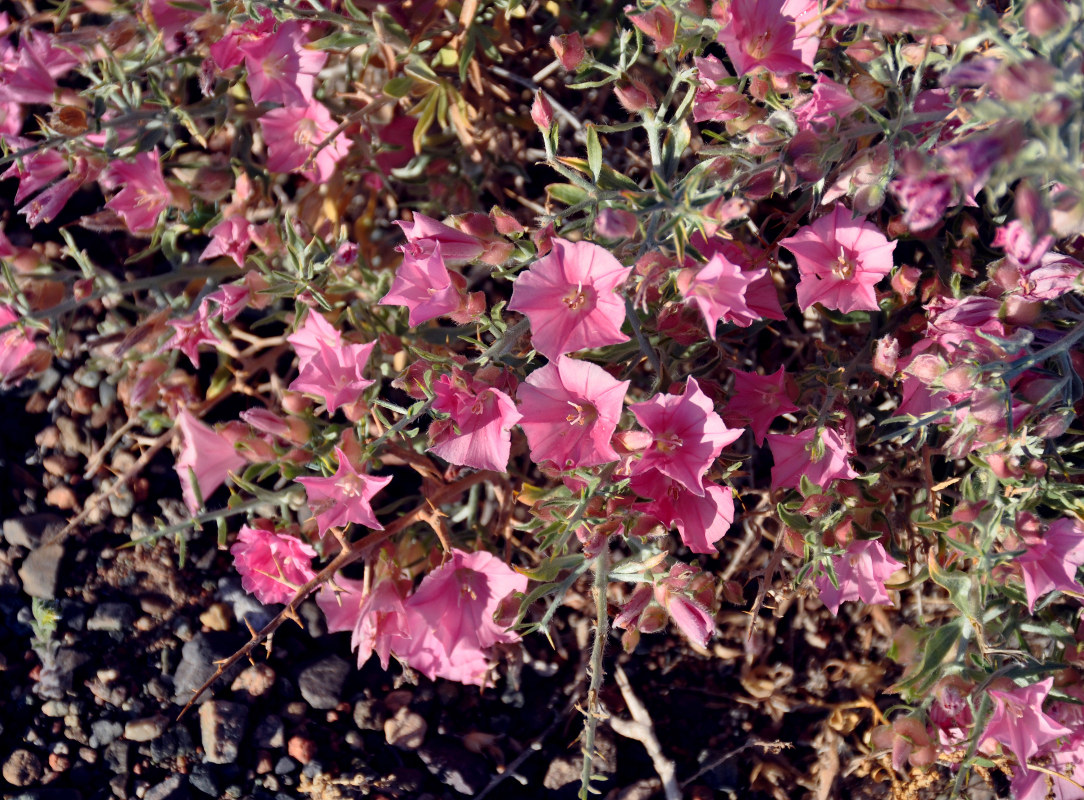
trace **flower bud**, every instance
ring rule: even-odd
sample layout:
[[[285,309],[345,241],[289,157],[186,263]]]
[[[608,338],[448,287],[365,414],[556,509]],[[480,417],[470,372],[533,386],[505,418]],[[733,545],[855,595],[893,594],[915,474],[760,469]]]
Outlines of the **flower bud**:
[[[638,80],[634,80],[626,85],[616,85],[614,91],[621,106],[630,113],[636,113],[645,108],[655,108],[657,104],[650,91],[644,83]]]
[[[550,37],[550,46],[566,71],[575,72],[585,59],[587,54],[582,37],[578,32],[564,35]]]
[[[1041,37],[1065,25],[1069,20],[1064,0],[1030,0],[1025,7],[1023,18],[1025,28],[1034,36]]]
[[[549,132],[554,120],[554,113],[551,105],[541,91],[536,91],[535,98],[531,110],[531,116],[537,127],[544,133]]]
[[[656,6],[648,11],[640,14],[629,14],[629,20],[645,34],[653,39],[657,49],[662,50],[673,45],[676,33],[676,23],[673,13],[663,6]]]

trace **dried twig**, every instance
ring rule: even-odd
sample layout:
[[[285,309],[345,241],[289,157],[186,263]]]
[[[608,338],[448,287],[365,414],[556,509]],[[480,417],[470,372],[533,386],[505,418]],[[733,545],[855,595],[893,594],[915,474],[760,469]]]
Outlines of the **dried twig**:
[[[666,757],[657,738],[649,712],[633,691],[627,676],[622,667],[618,665],[615,669],[615,679],[632,717],[631,721],[612,714],[609,721],[612,729],[621,736],[637,740],[643,744],[662,783],[667,800],[681,800],[682,794],[677,782],[674,762]]]

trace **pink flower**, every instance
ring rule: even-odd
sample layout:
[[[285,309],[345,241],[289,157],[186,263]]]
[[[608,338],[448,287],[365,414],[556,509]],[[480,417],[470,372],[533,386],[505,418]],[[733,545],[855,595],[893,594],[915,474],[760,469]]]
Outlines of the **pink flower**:
[[[331,633],[353,631],[360,618],[360,609],[366,598],[364,591],[364,582],[350,579],[337,574],[333,580],[335,587],[343,591],[338,591],[329,584],[324,584],[315,596],[316,603],[325,616],[327,631]]]
[[[0,179],[16,179],[20,182],[14,200],[16,205],[69,171],[68,161],[63,154],[53,149],[42,149],[25,155],[13,161],[6,171],[0,174]],[[6,137],[7,144],[14,149],[21,149],[32,145],[33,141],[20,137]]]
[[[1084,593],[1084,587],[1076,579],[1076,572],[1084,562],[1084,526],[1079,521],[1064,517],[1051,524],[1041,538],[1025,535],[1024,540],[1027,551],[1014,560],[1022,570],[1029,610],[1033,612],[1037,600],[1048,592],[1058,590],[1077,594]]]
[[[733,369],[734,383],[727,409],[728,419],[733,415],[743,420],[748,420],[753,433],[754,441],[759,445],[763,445],[765,436],[772,423],[779,415],[800,410],[790,399],[787,384],[787,376],[783,367],[770,375],[762,376]]]
[[[0,332],[0,388],[7,388],[25,377],[26,371],[21,369],[36,349],[33,340],[34,333],[31,328],[24,330],[18,327],[14,327],[9,330]],[[19,321],[19,316],[12,307],[0,303],[0,329]]]
[[[171,206],[172,198],[164,179],[158,152],[156,150],[137,154],[134,163],[112,162],[102,182],[109,187],[123,187],[106,205],[120,216],[132,233],[140,234],[152,232],[157,224],[159,216]]]
[[[740,437],[742,430],[728,429],[714,409],[711,401],[700,389],[695,379],[689,377],[683,395],[658,395],[651,399],[629,406],[638,422],[651,433],[652,440],[634,469],[635,474],[641,474],[650,469],[654,469],[678,482],[695,495],[704,496],[703,476],[725,446]]]
[[[615,461],[620,457],[609,442],[619,421],[629,382],[616,380],[600,366],[560,355],[556,360],[534,371],[518,389],[519,410],[522,415],[520,423],[527,437],[532,459],[536,464],[551,462],[557,469],[566,470],[595,466]]]
[[[311,566],[311,559],[317,555],[312,547],[293,536],[244,525],[239,532],[238,541],[230,549],[237,571],[241,575],[243,588],[264,604],[287,603],[296,595],[296,589],[316,576]]]
[[[373,381],[363,377],[363,371],[375,343],[353,344],[342,344],[340,335],[317,312],[311,312],[307,318],[304,327],[288,338],[299,354],[299,375],[289,386],[289,390],[316,395],[324,399],[329,413],[334,413],[340,406],[355,402]]]
[[[243,268],[246,254],[251,244],[251,225],[243,217],[235,216],[222,220],[209,231],[212,240],[200,255],[200,259],[205,261],[217,256],[228,256],[236,263],[238,267]]]
[[[732,0],[729,7],[729,20],[723,24],[718,36],[739,75],[745,75],[759,68],[781,74],[799,72],[811,74],[814,70],[813,62],[819,42],[814,23],[810,23],[810,17],[815,17],[818,10],[814,2],[811,16],[806,2],[799,0]]]
[[[359,668],[376,652],[382,668],[388,669],[391,653],[407,652],[411,646],[410,635],[410,619],[403,603],[410,592],[410,581],[389,576],[377,580],[370,594],[363,597],[358,607],[351,640],[351,648],[357,650]]]
[[[336,447],[335,451],[339,462],[335,475],[328,477],[304,477],[295,479],[305,487],[309,506],[316,519],[320,533],[325,534],[330,528],[355,523],[374,530],[383,530],[383,526],[377,521],[371,506],[372,497],[391,481],[391,477],[374,477],[358,471],[340,448]]]
[[[452,375],[443,375],[432,385],[436,396],[433,409],[450,415],[450,420],[438,420],[431,423],[429,434],[432,443],[429,450],[452,464],[502,472],[507,468],[511,445],[511,429],[522,419],[509,395],[458,369],[453,369]]]
[[[1010,794],[1014,800],[1081,800],[1084,796],[1084,789],[1080,789],[1080,776],[1084,774],[1084,733],[1078,727],[1064,744],[1056,741],[1054,746],[1044,746],[1036,756],[1045,760],[1043,765],[1057,775],[1053,776],[1045,770],[1014,768]]]
[[[224,483],[230,472],[238,470],[246,463],[244,458],[238,453],[231,441],[194,417],[185,407],[178,414],[177,421],[182,437],[182,451],[174,463],[182,488],[183,497],[190,512],[194,514],[200,509],[200,498],[204,501],[220,486]],[[193,474],[196,480],[193,486]],[[198,487],[199,499],[196,493]]]
[[[441,247],[438,243],[427,250],[417,246],[404,250],[404,256],[388,293],[379,301],[381,305],[406,306],[409,310],[408,322],[410,326],[416,326],[433,319],[455,313],[465,304],[466,296],[455,284],[441,254]]]
[[[653,470],[647,474],[634,477],[632,483],[634,490],[642,496],[653,498],[652,502],[637,505],[638,509],[658,520],[668,528],[676,527],[684,544],[694,553],[713,554],[719,552],[714,544],[723,538],[732,525],[734,517],[733,493],[731,489],[710,482],[704,485],[705,493],[700,497],[675,481]]]
[[[827,575],[820,575],[815,582],[822,601],[832,614],[836,615],[842,602],[858,600],[870,605],[892,604],[884,584],[892,574],[905,566],[887,554],[882,544],[875,540],[855,540],[850,543],[845,553],[832,559],[833,567],[838,583],[838,588],[832,584]]]
[[[779,243],[794,253],[801,277],[797,290],[798,304],[803,311],[818,301],[827,308],[846,313],[857,310],[878,310],[878,305],[873,287],[892,270],[892,255],[896,243],[888,241],[879,229],[864,219],[852,219],[849,210],[837,203],[833,210]]]
[[[860,476],[848,463],[851,448],[835,430],[823,427],[820,431],[820,448],[822,452],[819,458],[813,455],[813,441],[816,429],[810,428],[797,434],[766,434],[775,462],[772,471],[772,489],[800,487],[803,474],[817,487],[825,488],[837,479],[849,480]]]
[[[174,335],[162,346],[164,350],[180,350],[196,368],[200,367],[198,349],[201,344],[208,344],[217,345],[218,339],[209,328],[210,320],[206,306],[202,302],[197,312],[188,318],[167,320],[167,324],[174,328]]]
[[[1041,682],[1007,691],[989,690],[989,694],[995,701],[995,709],[983,733],[983,738],[991,738],[1005,746],[1015,754],[1021,767],[1027,772],[1026,762],[1029,758],[1037,753],[1041,746],[1057,738],[1070,735],[1072,731],[1043,712],[1042,705],[1052,687],[1054,678],[1050,676]]]
[[[302,106],[312,100],[315,78],[327,60],[327,53],[307,48],[307,38],[302,23],[292,20],[280,24],[274,34],[264,34],[238,44],[238,48],[244,55],[248,84],[254,103],[270,102],[291,106]]]
[[[819,73],[810,97],[792,110],[800,130],[811,130],[822,133],[836,128],[840,121],[860,108],[861,104],[853,98],[847,88]]]
[[[485,651],[496,644],[519,641],[519,635],[505,629],[493,620],[502,600],[515,592],[525,592],[528,578],[515,572],[494,556],[484,551],[469,553],[454,549],[449,560],[423,578],[416,592],[404,603],[410,619],[412,639],[409,651],[402,654],[411,666],[432,678],[443,677],[469,684],[482,685],[489,669]]]
[[[463,232],[420,213],[414,211],[412,221],[396,221],[407,238],[408,244],[427,252],[431,247],[439,244],[441,255],[446,265],[459,266],[466,264],[481,256],[486,248],[477,237]]]
[[[626,280],[631,268],[623,266],[603,248],[588,242],[572,242],[556,238],[552,242],[552,251],[517,276],[508,308],[529,317],[534,348],[550,360],[566,353],[628,341],[620,329],[625,317],[624,303],[615,290]]]
[[[763,250],[717,237],[705,238],[698,232],[690,236],[690,244],[706,258],[711,259],[717,254],[721,254],[729,261],[740,266],[752,279],[746,286],[744,300],[751,316],[743,319],[735,308],[730,308],[730,314],[735,317],[735,323],[738,319],[747,320],[746,324],[751,324],[760,318],[779,320],[785,319],[771,274],[767,267],[767,257]],[[739,216],[745,215],[742,211]]]
[[[267,168],[274,172],[298,172],[311,181],[322,183],[330,180],[337,164],[349,152],[349,141],[343,132],[338,133],[333,140],[317,153],[316,148],[339,127],[326,107],[318,101],[311,100],[305,105],[292,106],[273,110],[259,118],[264,140],[267,144]]]
[[[0,101],[15,103],[52,103],[57,87],[56,78],[66,74],[79,63],[79,59],[67,49],[53,45],[57,37],[28,28],[14,53],[9,52],[0,61]]]
[[[720,322],[730,322],[746,328],[760,317],[747,305],[745,297],[748,287],[767,273],[766,269],[744,271],[721,252],[716,252],[706,264],[698,269],[682,269],[677,278],[677,285],[684,298],[696,306],[704,318],[710,336],[714,341],[716,325]]]
[[[225,284],[214,292],[206,296],[201,303],[201,308],[206,307],[208,316],[219,316],[223,322],[229,322],[236,318],[247,306],[253,294],[252,289],[247,281],[233,284]],[[217,310],[211,310],[211,304],[217,305]]]
[[[1054,237],[1048,234],[1037,238],[1031,233],[1025,225],[1018,220],[1012,220],[1008,224],[997,229],[993,245],[1004,250],[1007,258],[1013,265],[1026,270],[1033,269],[1039,265],[1055,241]]]
[[[732,77],[716,56],[707,56],[694,58],[700,85],[696,91],[693,107],[693,118],[695,122],[713,121],[722,122],[743,117],[749,112],[749,103],[735,84],[723,82]]]

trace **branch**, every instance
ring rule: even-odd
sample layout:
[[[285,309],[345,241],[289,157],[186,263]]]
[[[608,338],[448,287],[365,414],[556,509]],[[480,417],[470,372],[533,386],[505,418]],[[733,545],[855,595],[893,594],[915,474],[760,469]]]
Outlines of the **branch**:
[[[642,743],[650,756],[654,769],[661,779],[667,800],[681,800],[682,794],[677,782],[674,762],[665,756],[654,730],[652,720],[647,709],[634,693],[626,674],[619,664],[615,669],[615,676],[617,684],[632,716],[632,721],[612,715],[610,721],[611,728],[619,735],[636,740]]]

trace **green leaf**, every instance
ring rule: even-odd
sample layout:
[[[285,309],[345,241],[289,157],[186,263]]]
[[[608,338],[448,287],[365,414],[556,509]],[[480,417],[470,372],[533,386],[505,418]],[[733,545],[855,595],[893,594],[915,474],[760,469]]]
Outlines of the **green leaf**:
[[[587,123],[586,127],[587,149],[587,157],[588,165],[593,179],[597,184],[602,165],[602,150],[597,130],[593,124]]]
[[[551,184],[546,187],[547,194],[551,199],[568,206],[572,206],[583,201],[587,196],[587,192],[583,189],[572,184],[562,183],[557,184]]]
[[[533,581],[553,582],[561,571],[574,568],[583,562],[584,556],[580,553],[561,556],[552,557],[533,569],[517,568],[516,571]]]
[[[922,650],[923,654],[922,662],[915,674],[893,686],[888,691],[897,692],[905,688],[913,688],[921,694],[941,676],[941,666],[963,635],[965,620],[961,617],[957,617],[945,625],[932,631],[925,640]]]
[[[406,76],[401,76],[393,78],[386,82],[383,88],[383,93],[391,97],[400,98],[406,96],[414,86],[414,80]]]

